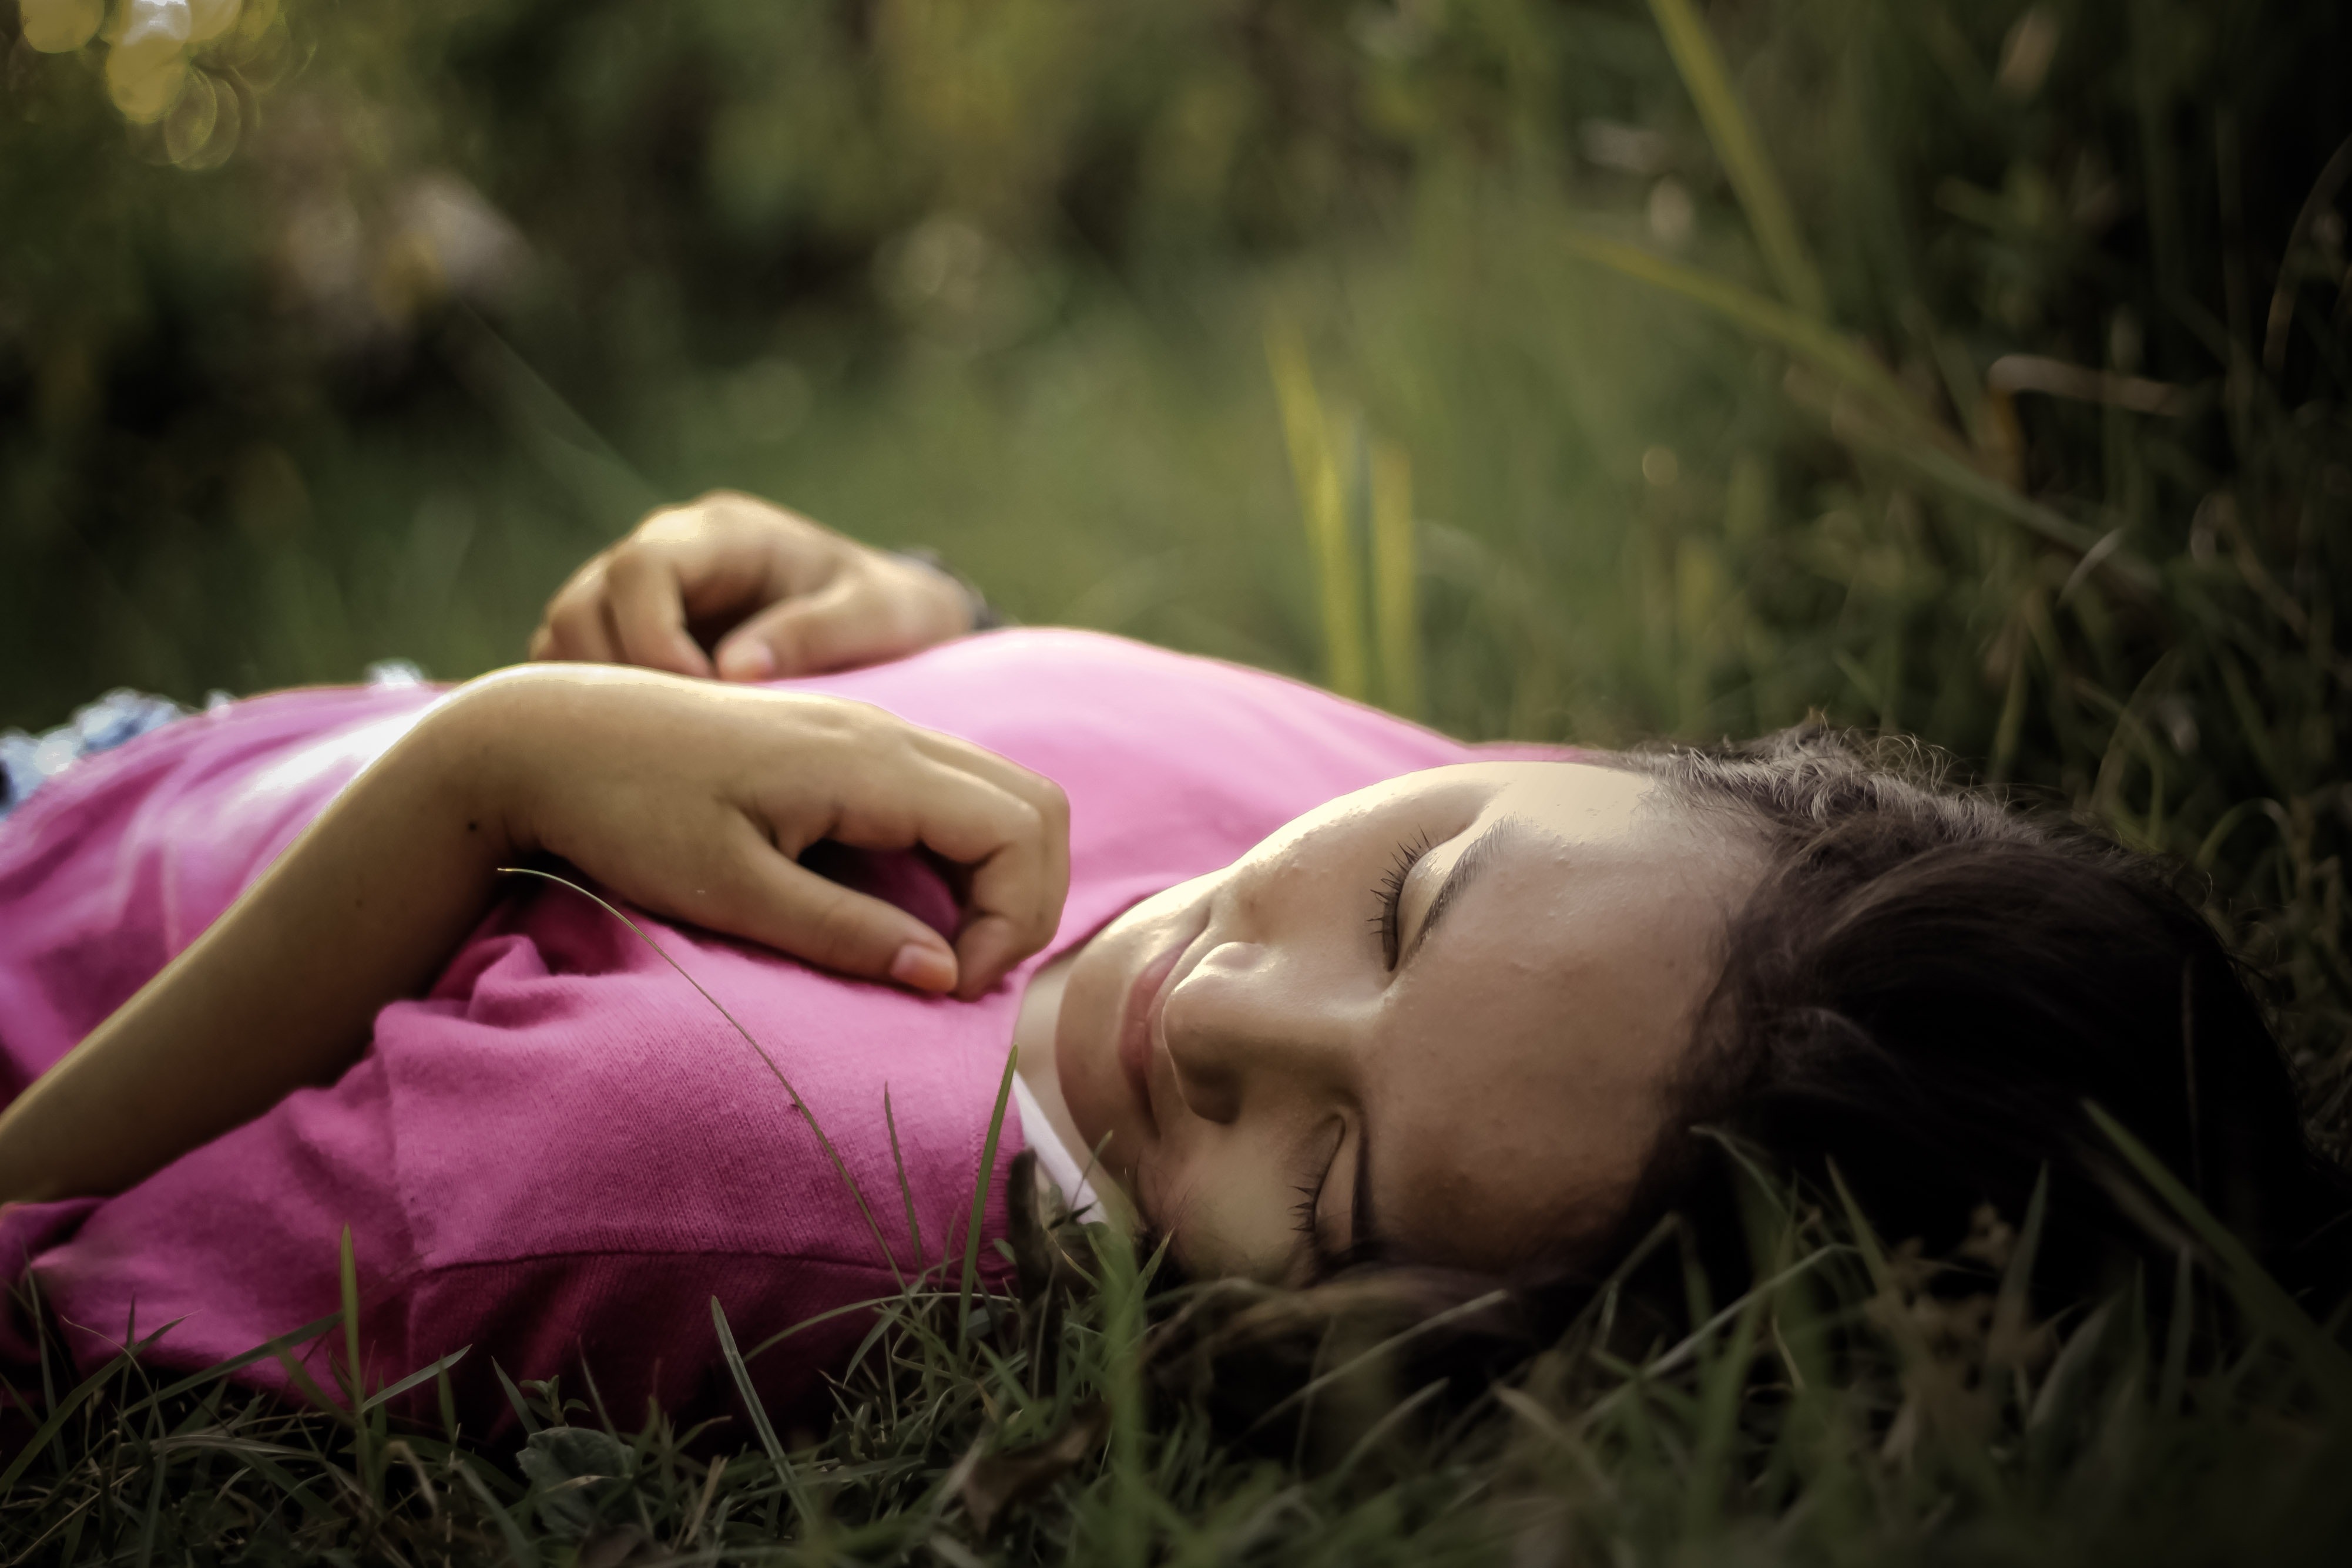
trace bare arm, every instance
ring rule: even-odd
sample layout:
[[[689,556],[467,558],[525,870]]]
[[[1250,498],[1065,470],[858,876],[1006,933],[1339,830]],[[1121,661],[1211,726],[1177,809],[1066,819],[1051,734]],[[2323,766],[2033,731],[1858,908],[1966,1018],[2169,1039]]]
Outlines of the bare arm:
[[[294,1087],[331,1078],[364,1045],[376,1007],[421,988],[487,905],[496,869],[517,849],[507,821],[479,788],[481,741],[453,705],[436,711],[359,779],[227,914],[0,1115],[0,1197],[32,1200],[121,1189],[176,1155],[259,1114]]]
[[[862,976],[972,997],[1052,936],[1066,884],[1066,813],[1058,789],[1012,764],[858,703],[729,687],[634,670],[534,668],[488,677],[441,704],[359,779],[216,924],[0,1115],[0,1199],[40,1199],[120,1190],[198,1145],[263,1113],[297,1086],[331,1080],[364,1048],[378,1008],[424,988],[488,906],[500,865],[540,850],[561,854],[639,904]],[[822,837],[883,850],[924,845],[972,869],[971,890],[953,946],[900,910],[827,883],[796,865],[798,853]]]

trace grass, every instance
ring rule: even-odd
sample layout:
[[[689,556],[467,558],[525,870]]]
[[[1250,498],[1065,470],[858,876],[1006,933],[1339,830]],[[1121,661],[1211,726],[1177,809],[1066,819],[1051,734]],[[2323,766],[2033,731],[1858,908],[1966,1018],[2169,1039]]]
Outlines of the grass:
[[[1366,97],[1425,127],[1469,66],[1482,141],[1415,143],[1415,177],[1313,245],[1199,258],[1171,275],[1004,245],[983,276],[1060,303],[1027,335],[982,350],[932,306],[881,356],[826,319],[791,318],[721,354],[616,316],[606,383],[570,372],[559,329],[456,317],[423,345],[468,400],[448,426],[314,423],[241,461],[226,533],[88,546],[113,587],[72,656],[30,649],[7,700],[29,722],[111,679],[175,690],[349,676],[368,657],[406,653],[453,676],[509,658],[545,590],[653,497],[726,482],[777,495],[880,539],[933,543],[1025,619],[1092,624],[1322,679],[1466,735],[1588,740],[1752,733],[1806,715],[1923,735],[1996,779],[2207,873],[2210,913],[2262,967],[2322,1134],[2341,1138],[2352,1093],[2352,972],[2343,925],[2352,676],[2334,618],[2352,598],[2352,463],[2338,209],[2305,128],[2254,136],[2304,79],[2275,59],[2316,23],[2287,5],[2220,37],[2187,5],[1862,8],[1822,0],[1713,9],[1454,7],[1441,43],[1367,77]],[[933,1274],[885,1303],[824,1435],[791,1448],[754,1416],[696,1435],[554,1384],[515,1390],[528,1441],[395,1422],[343,1361],[324,1408],[289,1409],[215,1377],[166,1392],[128,1360],[80,1386],[62,1365],[23,1401],[56,1424],[0,1487],[0,1549],[13,1561],[633,1561],[1822,1563],[2340,1561],[2352,1540],[2342,1339],[2192,1223],[2178,1271],[2034,1323],[2021,1316],[2035,1218],[1993,1216],[1963,1257],[1922,1260],[1825,1199],[1758,1183],[1756,1288],[1735,1301],[1687,1303],[1697,1334],[1637,1345],[1598,1319],[1475,1399],[1401,1385],[1398,1357],[1337,1355],[1294,1440],[1238,1442],[1212,1425],[1194,1341],[1154,1327],[1232,1305],[1167,1289],[1109,1232],[1063,1229],[1034,1294],[967,1305],[961,1275]],[[1572,108],[1654,133],[1640,158],[1560,169]],[[1482,26],[1588,94],[1479,67]],[[2033,74],[2035,27],[2063,40]]]
[[[1552,1351],[1465,1400],[1438,1384],[1405,1388],[1391,1342],[1327,1346],[1293,1439],[1272,1450],[1213,1428],[1197,1396],[1200,1343],[1169,1328],[1243,1292],[1231,1286],[1160,1290],[1118,1230],[1065,1223],[1032,1232],[1024,1294],[969,1300],[943,1270],[875,1304],[875,1328],[835,1384],[835,1420],[823,1437],[787,1448],[758,1405],[748,1370],[717,1301],[713,1322],[745,1406],[723,1430],[678,1432],[658,1414],[607,1411],[592,1382],[508,1384],[516,1429],[491,1447],[453,1424],[394,1420],[389,1401],[440,1365],[383,1389],[362,1385],[352,1344],[300,1410],[205,1374],[156,1389],[128,1354],[68,1392],[29,1401],[49,1417],[6,1474],[0,1530],[15,1561],[500,1563],[1262,1563],[1878,1562],[2340,1562],[2352,1518],[2338,1480],[2352,1454],[2352,1357],[2243,1262],[2177,1186],[2167,1195],[2214,1249],[2183,1253],[2178,1272],[2038,1323],[2024,1315],[2041,1214],[1983,1223],[1958,1258],[1931,1260],[1881,1242],[1857,1216],[1807,1204],[1756,1182],[1757,1284],[1718,1306],[1692,1274],[1694,1333],[1625,1350],[1607,1291]],[[2218,1339],[2197,1322],[2221,1301],[2262,1332]],[[344,1338],[331,1318],[273,1348]]]

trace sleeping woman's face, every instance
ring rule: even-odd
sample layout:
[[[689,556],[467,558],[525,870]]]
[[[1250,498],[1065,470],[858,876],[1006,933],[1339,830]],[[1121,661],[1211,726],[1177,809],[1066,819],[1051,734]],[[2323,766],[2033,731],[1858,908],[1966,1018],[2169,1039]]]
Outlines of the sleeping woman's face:
[[[1055,1035],[1058,1080],[1076,1125],[1190,1271],[1303,1283],[1353,1254],[1496,1270],[1606,1225],[1627,1196],[1665,1114],[1670,1079],[1713,967],[1725,915],[1754,880],[1753,862],[1670,804],[1645,776],[1600,765],[1475,763],[1412,775],[1341,799],[1290,824],[1231,866],[1138,904],[1090,941],[1071,966]]]

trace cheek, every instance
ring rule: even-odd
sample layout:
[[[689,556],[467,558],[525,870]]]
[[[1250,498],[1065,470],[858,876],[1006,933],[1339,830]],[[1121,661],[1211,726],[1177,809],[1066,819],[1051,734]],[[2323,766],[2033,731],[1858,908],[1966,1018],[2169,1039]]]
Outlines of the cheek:
[[[1055,1045],[1057,1058],[1065,1063],[1086,1055],[1090,1042],[1107,1028],[1117,1004],[1123,948],[1105,946],[1100,937],[1080,954],[1069,971],[1056,1019]]]
[[[1142,1195],[1156,1223],[1171,1237],[1177,1260],[1194,1277],[1245,1277],[1275,1281],[1284,1276],[1296,1251],[1291,1205],[1297,1200],[1295,1181],[1267,1140],[1244,1131],[1220,1129],[1215,1135],[1165,1151]]]
[[[1402,834],[1368,830],[1352,821],[1304,834],[1276,851],[1257,852],[1234,867],[1223,903],[1231,916],[1231,936],[1278,947],[1293,958],[1320,957],[1336,946],[1345,946],[1367,930],[1366,922],[1376,914],[1379,877]]]
[[[1233,864],[1233,876],[1254,884],[1285,884],[1301,878],[1327,878],[1369,859],[1376,859],[1398,831],[1386,825],[1393,813],[1368,802],[1328,809],[1297,820],[1267,837]]]
[[[1610,968],[1543,969],[1499,959],[1460,988],[1431,988],[1399,1033],[1422,1048],[1392,1056],[1382,1095],[1381,1155],[1393,1195],[1381,1222],[1407,1249],[1435,1261],[1480,1268],[1499,1267],[1537,1237],[1557,1234],[1612,1206],[1638,1172],[1661,1115],[1660,1088],[1675,1054],[1673,1036],[1639,1005],[1629,1019],[1622,992],[1649,993]]]

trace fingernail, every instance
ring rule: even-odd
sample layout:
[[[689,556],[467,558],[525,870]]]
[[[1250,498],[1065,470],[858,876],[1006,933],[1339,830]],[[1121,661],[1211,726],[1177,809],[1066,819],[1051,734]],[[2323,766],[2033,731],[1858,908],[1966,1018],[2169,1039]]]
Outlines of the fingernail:
[[[985,977],[995,977],[1003,956],[998,950],[1003,941],[985,934],[978,937],[969,939],[966,949],[960,957],[961,973],[975,983]],[[982,993],[981,988],[973,988],[968,993],[973,997]]]
[[[917,943],[908,943],[898,949],[890,965],[889,973],[892,979],[909,988],[930,992],[944,992],[953,988],[957,978],[957,966],[952,956],[940,949]]]
[[[721,674],[730,680],[754,681],[767,678],[773,674],[775,666],[772,651],[761,643],[745,643],[730,646],[720,653]]]

